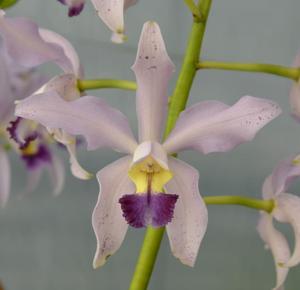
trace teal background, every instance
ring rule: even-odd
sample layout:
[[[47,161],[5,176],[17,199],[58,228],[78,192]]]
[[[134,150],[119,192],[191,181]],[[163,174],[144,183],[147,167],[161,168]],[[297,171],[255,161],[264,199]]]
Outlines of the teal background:
[[[25,179],[23,164],[12,155],[13,165],[13,193],[7,207],[0,211],[0,278],[5,285],[6,290],[120,290],[127,289],[143,237],[144,230],[130,230],[122,247],[109,261],[106,266],[96,271],[91,268],[96,243],[91,224],[91,213],[97,199],[98,187],[96,180],[85,182],[74,179],[67,170],[66,186],[62,195],[56,198],[51,196],[48,181],[45,177],[37,191],[21,199],[18,194],[24,185]],[[195,80],[189,104],[208,99],[218,99],[230,104],[247,94],[276,100],[283,109],[283,114],[259,133],[254,141],[243,145],[229,153],[204,156],[194,152],[184,152],[180,157],[200,170],[200,189],[203,195],[245,195],[260,198],[262,182],[278,161],[300,150],[300,126],[289,116],[288,93],[292,81],[274,76],[222,71],[201,71]],[[181,264],[171,254],[166,237],[163,243],[149,289],[154,290],[200,289],[207,290],[256,290],[272,289],[275,283],[275,271],[270,253],[264,250],[263,244],[256,233],[257,211],[235,206],[209,206],[209,226],[195,268],[191,269]],[[169,52],[179,71],[188,31],[191,24],[191,17],[181,0],[142,0],[125,14],[129,41],[121,46],[110,43],[110,33],[97,16],[89,0],[81,16],[70,19],[66,17],[66,9],[54,0],[21,0],[17,6],[8,11],[8,15],[19,15],[32,18],[42,26],[60,33],[68,38],[75,46],[85,67],[86,78],[109,77],[135,79],[130,69],[135,57],[137,43],[143,22],[150,19],[156,20],[160,24]],[[233,61],[267,62],[290,65],[300,46],[300,1],[296,0],[214,0],[203,47],[203,58]],[[122,110],[128,117],[135,129],[134,93],[114,90],[104,90],[90,93],[106,98],[108,102]],[[86,153],[83,149],[79,159],[90,171],[95,172],[120,156],[108,150]],[[291,269],[286,285],[286,290],[298,290],[300,283],[300,268]],[[55,74],[57,69],[50,65],[42,69],[50,75]],[[292,232],[287,226],[280,226],[289,237],[293,246]],[[291,191],[299,193],[299,186],[295,185]],[[175,75],[170,86],[170,93],[176,79]],[[58,153],[66,159],[66,153]]]

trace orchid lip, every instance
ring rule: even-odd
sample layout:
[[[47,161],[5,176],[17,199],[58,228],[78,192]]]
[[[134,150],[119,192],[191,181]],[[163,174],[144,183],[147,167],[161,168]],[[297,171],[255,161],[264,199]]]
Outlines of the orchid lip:
[[[162,227],[172,221],[173,216],[176,202],[179,196],[175,194],[171,194],[159,193],[152,194],[146,193],[148,194],[131,194],[125,195],[119,199],[123,213],[123,215],[129,225],[136,228],[141,228],[150,225],[154,227]]]

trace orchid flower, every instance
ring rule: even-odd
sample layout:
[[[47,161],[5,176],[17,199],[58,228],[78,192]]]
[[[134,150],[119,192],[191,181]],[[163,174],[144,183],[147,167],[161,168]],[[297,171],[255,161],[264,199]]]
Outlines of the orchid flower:
[[[285,281],[290,267],[295,266],[300,263],[300,198],[287,192],[289,186],[294,179],[300,176],[299,156],[281,161],[269,177],[266,178],[262,190],[264,199],[273,199],[276,205],[270,214],[263,212],[261,215],[258,225],[258,232],[268,248],[272,251],[276,267],[277,277],[277,282],[274,290],[281,290]],[[291,255],[287,239],[273,226],[273,218],[279,222],[291,224],[295,235],[295,247],[293,252]]]
[[[28,96],[45,82],[45,78],[32,69],[24,68],[10,59],[2,48],[0,50],[0,85],[1,89],[0,96],[0,186],[0,205],[4,206],[9,198],[11,178],[10,163],[4,147],[8,146],[18,154],[25,164],[28,174],[28,180],[25,192],[31,192],[36,188],[43,170],[47,169],[53,185],[53,193],[57,194],[61,192],[64,181],[64,172],[63,165],[59,158],[52,153],[46,141],[50,137],[45,135],[45,130],[38,129],[31,121],[18,118],[15,122],[14,109],[14,99]],[[22,139],[17,138],[22,135]],[[15,133],[19,130],[19,134]]]
[[[166,118],[168,99],[168,83],[174,70],[174,66],[168,55],[159,27],[155,22],[148,22],[144,24],[139,44],[136,60],[133,66],[138,86],[136,103],[139,129],[139,142],[135,140],[126,117],[119,111],[111,107],[101,99],[91,96],[86,96],[70,102],[66,101],[54,92],[32,96],[20,102],[16,107],[16,115],[36,121],[50,128],[60,128],[72,135],[83,135],[87,142],[88,149],[92,150],[102,147],[109,147],[127,155],[99,171],[97,175],[100,191],[98,201],[93,213],[92,221],[97,240],[97,249],[94,261],[95,268],[104,264],[108,257],[118,250],[127,232],[128,224],[136,228],[148,226],[159,227],[166,226],[173,254],[186,265],[193,266],[207,226],[207,210],[198,188],[199,171],[170,155],[186,149],[193,149],[204,153],[229,151],[240,144],[253,139],[257,131],[281,113],[277,104],[268,100],[246,96],[231,107],[217,101],[207,101],[196,104],[183,112],[171,134],[164,142],[160,142],[164,122]]]
[[[4,13],[0,11],[0,34],[2,35],[7,53],[18,63],[25,67],[31,68],[50,61],[55,62],[64,72],[64,74],[53,78],[35,93],[40,94],[46,93],[54,91],[67,101],[73,100],[80,97],[80,93],[77,87],[77,79],[83,78],[83,70],[76,52],[72,45],[62,36],[52,31],[40,28],[30,20],[22,18],[7,18]],[[71,170],[74,176],[81,179],[88,179],[93,176],[82,168],[77,160],[76,151],[76,138],[60,130],[49,130],[57,141],[65,145],[70,155]]]
[[[137,0],[91,0],[91,1],[95,8],[99,16],[102,20],[113,33],[111,40],[116,43],[122,43],[127,38],[124,34],[125,29],[124,28],[124,11],[132,5],[136,4]],[[57,0],[61,3],[68,6],[69,10],[68,14],[70,17],[75,16],[80,14],[83,9],[85,4],[85,0]]]
[[[71,17],[76,16],[80,14],[84,8],[85,2],[85,0],[57,0],[64,5],[68,6],[68,16]]]

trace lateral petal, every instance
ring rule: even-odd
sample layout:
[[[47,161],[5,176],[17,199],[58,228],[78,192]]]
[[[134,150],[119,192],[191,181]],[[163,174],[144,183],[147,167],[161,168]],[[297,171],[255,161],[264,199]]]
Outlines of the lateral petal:
[[[105,264],[108,258],[118,250],[122,243],[128,228],[127,222],[123,216],[119,200],[122,195],[129,193],[134,193],[135,187],[133,183],[129,179],[127,174],[131,160],[131,156],[126,156],[110,164],[98,172],[97,176],[100,188],[100,192],[96,206],[93,212],[92,221],[93,227],[97,240],[97,248],[93,264],[94,268],[97,268]]]
[[[83,69],[79,59],[79,57],[75,49],[71,43],[65,38],[59,34],[53,31],[45,29],[39,28],[39,32],[41,36],[46,43],[54,44],[63,49],[64,55],[56,60],[56,62],[61,68],[66,73],[70,73],[74,74],[77,78],[82,78],[83,76]]]
[[[135,73],[137,81],[137,98],[136,102],[139,130],[139,141],[160,141],[163,127],[165,122],[168,104],[168,84],[172,74],[174,71],[174,65],[168,55],[166,49],[164,41],[162,37],[160,29],[157,23],[153,22],[146,22],[143,27],[139,43],[138,50],[135,62],[132,68]]]
[[[298,265],[300,262],[300,197],[287,193],[283,193],[278,196],[276,200],[276,206],[272,214],[278,221],[288,223],[292,226],[294,232],[295,238],[295,244],[292,256],[290,258],[285,264],[286,267],[292,267]]]
[[[212,111],[211,115],[205,114],[203,117],[203,103],[199,103],[188,109],[181,114],[177,122],[175,127],[163,145],[169,153],[174,153],[183,150],[192,149],[197,150],[205,154],[213,152],[225,152],[230,150],[242,143],[252,140],[258,131],[282,112],[277,104],[269,100],[248,96],[244,96],[236,103],[227,109],[218,102],[204,102],[205,107]]]
[[[102,100],[98,98],[90,96],[83,97],[74,101],[65,101],[55,92],[45,92],[47,93],[34,95],[21,101],[17,104],[15,114],[31,120],[34,120],[49,128],[56,129],[62,129],[67,133],[73,135],[83,135],[87,142],[89,150],[94,150],[101,147],[109,147],[124,153],[133,153],[137,145],[125,116],[119,111],[111,107]]]
[[[175,206],[174,215],[172,220],[166,227],[173,255],[179,259],[184,264],[192,267],[195,263],[200,245],[206,231],[208,219],[208,215],[206,206],[199,192],[198,185],[199,175],[198,171],[184,162],[171,157],[169,160],[169,165],[174,175],[173,179],[166,184],[166,192],[172,194],[178,194],[179,197]]]
[[[274,260],[276,268],[277,278],[276,285],[272,290],[281,290],[286,279],[289,269],[283,266],[288,260],[290,256],[290,252],[288,243],[285,237],[273,226],[272,217],[271,215],[265,213],[261,213],[261,216],[258,223],[257,229],[260,236],[265,243],[266,244],[266,248],[271,250]]]
[[[0,145],[0,206],[4,207],[6,205],[10,192],[11,178],[11,174],[10,163],[8,157],[6,153],[2,148]]]
[[[59,60],[65,57],[63,49],[56,45],[52,43],[48,43],[44,41],[39,32],[39,28],[35,23],[28,19],[22,18],[13,18],[5,17],[5,13],[0,13],[0,34],[2,35],[6,49],[6,50],[12,58],[25,67],[30,68],[34,67],[46,62]]]

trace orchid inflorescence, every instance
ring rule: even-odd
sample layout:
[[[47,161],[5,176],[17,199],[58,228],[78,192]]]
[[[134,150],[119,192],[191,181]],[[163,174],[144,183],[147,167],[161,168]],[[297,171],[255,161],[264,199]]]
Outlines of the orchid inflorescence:
[[[197,170],[177,157],[177,153],[186,150],[194,150],[203,154],[229,151],[241,144],[252,140],[258,132],[281,113],[279,105],[269,99],[250,96],[244,96],[231,106],[215,100],[203,101],[185,109],[191,86],[197,69],[212,68],[233,69],[272,73],[295,80],[290,93],[291,115],[300,120],[299,56],[293,68],[265,64],[255,65],[239,65],[227,63],[201,62],[199,57],[211,1],[203,0],[197,4],[192,1],[185,1],[194,16],[193,32],[189,41],[189,50],[184,59],[175,91],[169,102],[168,89],[175,67],[168,54],[159,25],[152,21],[145,22],[140,37],[136,58],[132,68],[136,78],[136,108],[138,123],[138,139],[134,136],[125,115],[98,97],[87,95],[85,91],[96,87],[100,88],[106,80],[95,80],[91,88],[84,78],[83,67],[75,50],[69,41],[55,32],[40,27],[31,20],[24,18],[11,18],[0,9],[0,31],[1,39],[0,62],[0,135],[1,139],[0,154],[0,203],[4,206],[8,199],[10,190],[10,166],[6,151],[11,149],[18,154],[25,164],[29,176],[26,191],[33,191],[37,185],[42,171],[47,169],[53,182],[53,190],[56,195],[62,190],[64,181],[64,170],[62,162],[50,147],[60,143],[69,154],[71,172],[79,179],[86,180],[95,176],[82,168],[77,159],[76,149],[80,135],[86,142],[88,151],[108,147],[125,155],[102,169],[96,174],[100,188],[99,197],[92,216],[92,224],[97,240],[97,248],[93,263],[94,269],[104,265],[108,258],[120,248],[129,226],[136,228],[148,227],[149,241],[159,240],[162,228],[166,228],[173,255],[189,267],[194,265],[207,228],[208,216],[206,205],[209,201],[202,198],[198,188],[199,174]],[[265,182],[262,189],[263,199],[254,204],[244,199],[244,205],[260,209],[261,213],[257,228],[259,235],[273,254],[277,273],[277,282],[274,289],[282,290],[289,268],[300,264],[300,198],[286,192],[292,180],[300,176],[300,158],[298,154],[280,162]],[[113,33],[112,40],[119,43],[124,41],[124,11],[138,1],[114,0],[91,0],[98,15]],[[291,254],[287,239],[273,226],[273,219],[285,223],[290,223],[295,233],[295,247]],[[137,267],[136,275],[146,275],[136,283],[134,275],[131,289],[146,289],[151,273],[146,267]],[[69,8],[69,16],[79,15],[84,7],[86,0],[57,0]],[[47,79],[37,69],[50,61],[55,64],[63,71],[60,75]],[[152,260],[148,267],[153,267],[157,249],[149,253],[141,253],[140,263],[144,258]],[[111,87],[135,89],[135,84],[116,81]]]

